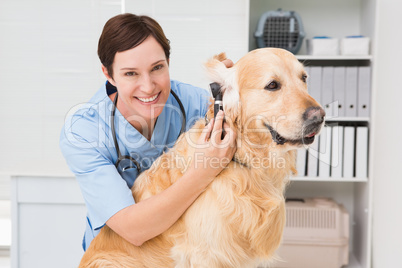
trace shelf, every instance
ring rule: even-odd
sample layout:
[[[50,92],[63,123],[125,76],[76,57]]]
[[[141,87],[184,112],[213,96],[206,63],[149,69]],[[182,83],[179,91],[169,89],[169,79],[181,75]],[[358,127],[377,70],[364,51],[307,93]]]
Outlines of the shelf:
[[[368,117],[333,117],[329,118],[327,118],[326,117],[325,122],[369,122],[370,120],[370,118]]]
[[[373,56],[371,55],[357,55],[345,56],[341,55],[331,56],[324,56],[306,55],[295,55],[297,59],[302,60],[342,60],[340,61],[349,60],[370,60],[370,62],[373,58]]]
[[[297,177],[293,177],[289,180],[293,181],[297,181],[316,182],[368,182],[368,178],[340,178],[322,177],[309,177],[299,176]]]

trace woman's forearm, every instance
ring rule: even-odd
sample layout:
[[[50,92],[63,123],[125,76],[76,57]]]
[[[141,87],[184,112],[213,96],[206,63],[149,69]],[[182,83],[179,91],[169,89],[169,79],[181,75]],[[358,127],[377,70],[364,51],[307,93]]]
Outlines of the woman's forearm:
[[[175,223],[186,210],[205,189],[212,179],[204,178],[205,177],[194,169],[189,169],[183,176],[167,189],[158,194],[126,208],[118,212],[108,220],[106,224],[117,233],[132,244],[139,246],[148,240],[162,233]]]

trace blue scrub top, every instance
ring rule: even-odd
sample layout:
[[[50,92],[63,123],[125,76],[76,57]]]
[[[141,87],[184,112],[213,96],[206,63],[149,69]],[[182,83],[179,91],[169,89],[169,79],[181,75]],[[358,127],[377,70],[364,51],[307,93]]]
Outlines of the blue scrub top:
[[[67,117],[60,138],[60,147],[70,169],[75,175],[81,189],[87,208],[87,214],[86,229],[83,241],[83,247],[85,251],[92,240],[100,231],[110,217],[127,206],[134,204],[134,200],[130,189],[135,179],[127,182],[121,177],[115,166],[118,157],[110,128],[111,111],[113,104],[108,95],[114,92],[108,90],[105,83],[92,98],[89,102],[79,107],[77,111]],[[162,154],[164,150],[173,146],[180,132],[182,125],[182,114],[179,105],[171,93],[162,112],[158,118],[150,141],[137,131],[121,114],[116,108],[115,125],[117,141],[122,155],[130,155],[140,163],[142,172],[149,168],[156,158]],[[186,131],[201,117],[204,117],[208,109],[210,94],[206,90],[172,80],[171,89],[176,93],[183,104],[186,116]]]

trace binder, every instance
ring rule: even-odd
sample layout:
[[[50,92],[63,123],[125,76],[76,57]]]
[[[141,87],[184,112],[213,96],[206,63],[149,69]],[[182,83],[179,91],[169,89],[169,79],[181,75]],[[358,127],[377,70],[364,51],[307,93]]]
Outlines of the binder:
[[[344,66],[338,66],[334,68],[334,78],[333,89],[334,111],[334,117],[344,117],[345,115],[345,80],[346,70]]]
[[[318,169],[319,177],[324,178],[329,178],[330,176],[330,172],[331,150],[331,140],[332,132],[331,127],[325,126],[321,132],[319,136],[319,165]]]
[[[368,127],[357,127],[356,130],[356,177],[359,178],[367,178],[368,176]]]
[[[343,160],[344,158],[343,167],[343,177],[349,179],[354,177],[354,169],[355,141],[355,127],[349,126],[345,126],[344,129],[344,149]]]
[[[309,92],[312,97],[319,103],[321,104],[322,103],[321,94],[322,74],[322,67],[318,66],[311,66],[310,69],[310,84]]]
[[[367,66],[361,66],[358,70],[358,95],[357,101],[358,105],[357,110],[357,116],[360,117],[369,117],[370,113],[370,95],[371,89],[370,91],[371,85],[371,67]]]
[[[334,79],[334,67],[332,66],[324,66],[326,67],[322,67],[322,77],[321,98],[321,104],[323,107],[326,113],[326,118],[332,118],[334,115],[333,85]]]
[[[319,142],[318,144],[318,139],[316,139],[313,144],[311,144],[308,150],[307,157],[307,176],[310,177],[317,177],[318,175],[318,157],[319,159],[318,152],[318,148]]]
[[[298,149],[297,150],[296,167],[298,174],[300,177],[306,176],[306,160],[307,150],[304,148],[300,148]]]
[[[350,117],[356,117],[357,115],[357,87],[358,71],[358,67],[354,66],[352,67],[346,67],[346,78],[345,93],[346,111],[345,116]]]
[[[332,129],[332,133],[331,164],[331,177],[334,178],[341,178],[342,176],[343,154],[344,143],[343,145],[344,133],[344,127],[342,126],[333,126]]]

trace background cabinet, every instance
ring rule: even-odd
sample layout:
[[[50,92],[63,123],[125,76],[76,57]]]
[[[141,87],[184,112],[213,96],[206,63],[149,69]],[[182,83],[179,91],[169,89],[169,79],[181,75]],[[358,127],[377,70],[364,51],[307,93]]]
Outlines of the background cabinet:
[[[73,177],[22,176],[21,176],[12,177],[12,218],[13,226],[11,256],[11,263],[13,268],[19,268],[40,267],[44,268],[61,267],[77,267],[83,254],[83,250],[81,246],[85,227],[86,211],[85,204],[76,181]]]

